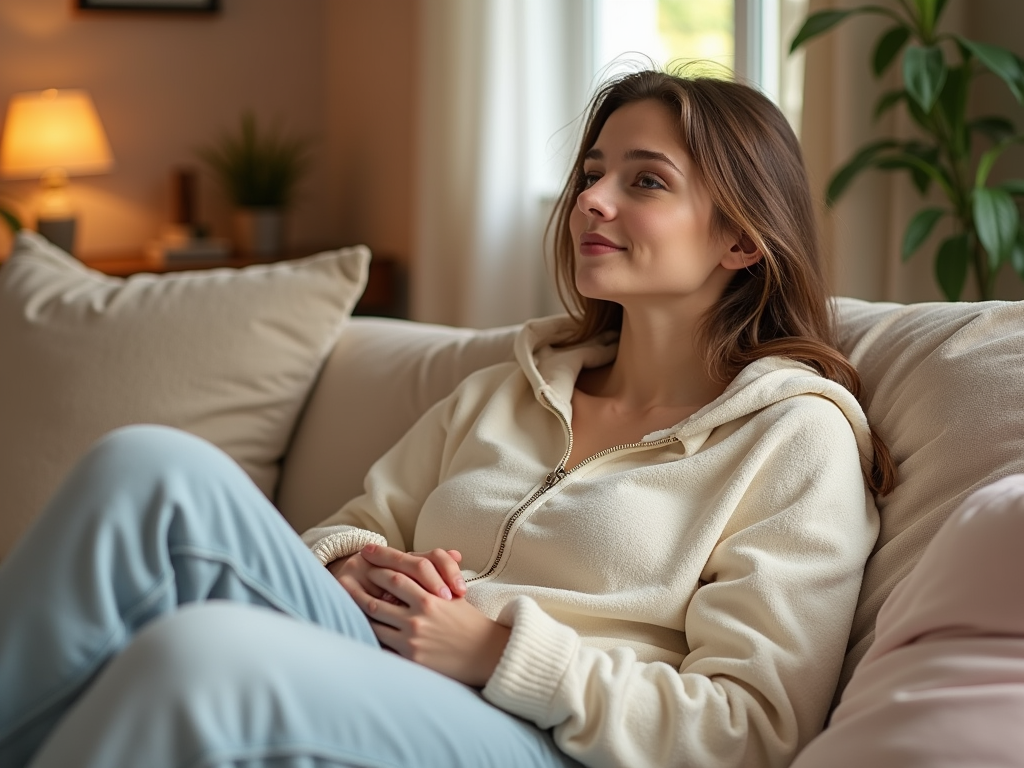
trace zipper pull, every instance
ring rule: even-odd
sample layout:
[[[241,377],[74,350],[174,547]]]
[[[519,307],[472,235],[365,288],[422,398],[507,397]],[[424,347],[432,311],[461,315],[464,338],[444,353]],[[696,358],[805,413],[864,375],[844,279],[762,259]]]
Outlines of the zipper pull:
[[[567,472],[560,466],[546,476],[545,483],[541,490],[542,493],[547,491],[566,477]]]

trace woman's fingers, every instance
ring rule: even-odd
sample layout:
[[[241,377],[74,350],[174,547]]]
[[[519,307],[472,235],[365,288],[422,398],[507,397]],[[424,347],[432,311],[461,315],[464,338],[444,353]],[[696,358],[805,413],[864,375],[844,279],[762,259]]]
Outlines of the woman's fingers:
[[[374,586],[374,590],[379,593],[379,598],[358,586],[348,593],[360,609],[370,619],[372,624],[378,623],[394,627],[398,627],[406,617],[407,606],[387,591],[378,587]],[[372,569],[378,571],[382,569]]]
[[[437,571],[454,596],[459,597],[464,596],[467,590],[466,584],[461,572],[460,565],[462,558],[461,553],[457,550],[449,550],[436,549],[419,554],[429,560],[435,567]]]
[[[360,554],[356,554],[329,563],[327,568],[343,588],[352,596],[356,589],[367,592],[370,596],[380,599],[388,599],[388,595],[378,587],[370,582],[366,575],[369,569],[373,567],[362,558]]]
[[[368,545],[360,551],[361,556],[372,565],[404,574],[430,593],[445,599],[465,595],[466,587],[458,566],[461,555],[457,551],[433,550],[428,553],[405,553],[393,548],[374,545]],[[458,556],[458,561],[452,553]]]
[[[427,600],[433,596],[414,579],[399,571],[383,568],[371,568],[368,573],[369,581],[383,591],[393,596],[400,602],[400,607],[409,606],[418,611],[423,609]],[[393,622],[386,622],[394,626]]]

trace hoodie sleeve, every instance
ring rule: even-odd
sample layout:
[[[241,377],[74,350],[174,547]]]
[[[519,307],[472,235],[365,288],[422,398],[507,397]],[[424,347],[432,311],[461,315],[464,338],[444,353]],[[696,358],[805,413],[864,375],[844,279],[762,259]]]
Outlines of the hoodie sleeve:
[[[430,408],[399,441],[371,467],[364,481],[364,494],[348,502],[336,513],[302,534],[302,539],[324,565],[356,552],[369,543],[384,544],[407,552],[412,544],[417,517],[425,499],[438,484],[451,415],[457,400],[457,393]]]
[[[806,395],[789,401],[751,452],[738,461],[729,484],[740,484],[739,500],[701,571],[701,581],[682,618],[688,651],[678,669],[663,662],[642,662],[630,648],[599,649],[588,645],[573,629],[553,619],[530,597],[518,597],[507,605],[498,620],[513,629],[505,653],[482,693],[492,703],[552,731],[559,747],[588,766],[716,766],[785,766],[823,726],[840,672],[865,562],[877,534],[877,514],[863,478],[857,444],[850,423],[832,401]]]
[[[439,486],[472,418],[487,402],[492,391],[516,369],[515,363],[501,363],[476,371],[465,378],[449,396],[428,409],[405,435],[370,468],[364,481],[364,493],[346,504],[336,513],[302,534],[303,541],[324,565],[354,553],[369,543],[387,545],[407,552],[412,547],[419,514],[427,497]]]

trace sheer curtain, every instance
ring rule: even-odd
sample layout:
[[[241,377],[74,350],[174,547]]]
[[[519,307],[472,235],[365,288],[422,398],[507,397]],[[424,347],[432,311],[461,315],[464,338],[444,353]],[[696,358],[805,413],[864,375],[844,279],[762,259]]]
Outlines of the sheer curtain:
[[[543,258],[542,235],[554,197],[562,185],[578,137],[579,119],[597,79],[644,64],[645,58],[629,51],[656,51],[658,0],[422,0],[420,6],[419,141],[411,313],[416,320],[474,327],[492,327],[561,311]],[[787,84],[800,74],[799,60],[780,67],[778,36],[792,32],[807,0],[736,0],[737,74],[766,88],[791,116],[799,114],[799,91],[795,104],[787,104]]]
[[[473,327],[493,327],[558,310],[548,287],[542,249],[543,228],[553,193],[561,186],[576,139],[576,119],[584,107],[591,83],[587,0],[424,0],[421,8],[419,137],[419,184],[411,304],[415,320]]]

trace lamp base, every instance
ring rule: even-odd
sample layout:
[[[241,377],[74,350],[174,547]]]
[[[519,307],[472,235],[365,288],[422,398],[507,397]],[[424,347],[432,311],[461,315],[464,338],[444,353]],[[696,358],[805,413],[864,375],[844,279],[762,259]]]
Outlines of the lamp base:
[[[51,243],[69,254],[73,254],[76,224],[76,220],[73,216],[65,218],[38,218],[37,223],[37,231]]]

